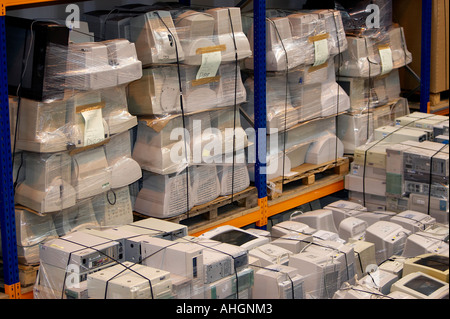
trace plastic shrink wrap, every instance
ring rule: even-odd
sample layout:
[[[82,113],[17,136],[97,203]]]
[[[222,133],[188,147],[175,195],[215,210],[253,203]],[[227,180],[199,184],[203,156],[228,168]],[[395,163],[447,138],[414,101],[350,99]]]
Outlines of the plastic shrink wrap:
[[[372,78],[381,75],[387,74],[394,69],[398,69],[412,62],[412,54],[408,51],[405,40],[403,28],[397,24],[388,29],[379,29],[357,30],[347,33],[348,49],[335,58],[337,65],[337,72],[338,76],[353,77]]]
[[[267,71],[287,71],[303,65],[321,65],[330,58],[346,50],[347,46],[347,42],[343,26],[340,12],[333,10],[319,10],[317,11],[306,11],[288,12],[278,11],[274,14],[270,14],[266,21],[266,43]],[[245,66],[249,69],[253,69],[253,58],[251,57],[245,60]],[[253,47],[253,24],[247,33],[252,47]]]

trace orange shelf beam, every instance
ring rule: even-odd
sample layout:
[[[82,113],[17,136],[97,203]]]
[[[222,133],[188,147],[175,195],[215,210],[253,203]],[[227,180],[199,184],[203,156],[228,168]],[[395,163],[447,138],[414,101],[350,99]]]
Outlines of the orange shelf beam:
[[[1,1],[5,6],[6,7],[18,6],[23,5],[36,4],[40,3],[53,2],[57,2],[61,0],[4,0],[2,1]]]
[[[268,217],[270,217],[290,210],[302,205],[319,199],[330,195],[340,191],[344,189],[344,182],[345,181],[341,180],[312,191],[304,193],[289,199],[278,202],[274,204],[269,203],[268,210]]]
[[[302,205],[336,193],[344,189],[344,183],[343,179],[336,181],[331,181],[330,184],[311,191],[306,191],[288,199],[281,198],[275,201],[267,201],[267,206],[265,216],[263,216],[263,212],[261,208],[255,211],[233,219],[227,220],[222,220],[221,222],[212,224],[207,228],[201,230],[201,231],[189,234],[196,237],[206,232],[220,226],[229,225],[241,228],[254,223],[259,223],[262,219],[267,221],[267,218],[290,210]]]

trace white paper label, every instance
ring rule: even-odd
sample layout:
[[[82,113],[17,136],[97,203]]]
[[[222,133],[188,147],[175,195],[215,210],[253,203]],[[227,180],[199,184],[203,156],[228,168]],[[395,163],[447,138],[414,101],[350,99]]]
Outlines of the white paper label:
[[[88,110],[81,113],[83,117],[85,122],[84,129],[84,146],[86,146],[98,143],[104,140],[104,136],[105,134],[103,125],[102,108],[97,108],[99,109]]]
[[[381,66],[382,68],[381,75],[384,75],[390,73],[393,69],[393,64],[392,51],[390,48],[387,48],[379,50],[381,61]]]
[[[221,62],[222,53],[219,51],[214,51],[216,52],[203,53],[202,56],[202,63],[197,74],[196,79],[200,79],[212,77],[215,77],[216,75]]]
[[[314,42],[315,52],[315,62],[313,66],[318,66],[323,64],[328,61],[329,57],[328,40],[326,39],[321,39],[323,40],[316,41]]]

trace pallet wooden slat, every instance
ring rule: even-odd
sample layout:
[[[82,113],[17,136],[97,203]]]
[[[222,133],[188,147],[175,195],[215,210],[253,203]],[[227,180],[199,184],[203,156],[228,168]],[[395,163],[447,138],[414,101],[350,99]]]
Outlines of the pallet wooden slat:
[[[233,194],[234,195],[221,196],[206,204],[195,206],[188,212],[164,220],[172,222],[179,223],[182,221],[195,217],[200,216],[207,220],[212,221],[220,217],[220,212],[218,211],[222,208],[225,209],[228,205],[231,212],[236,213],[244,210],[253,208],[258,206],[257,197],[257,189],[252,186],[243,191]],[[148,216],[134,212],[135,217],[138,219],[148,218]]]
[[[305,163],[291,170],[292,174],[283,178],[281,177],[269,181],[268,192],[269,201],[282,196],[283,192],[283,186],[294,182],[301,181],[303,185],[311,185],[315,183],[317,175],[321,173],[326,173],[334,175],[344,175],[348,173],[350,160],[349,158],[345,157],[318,165]]]

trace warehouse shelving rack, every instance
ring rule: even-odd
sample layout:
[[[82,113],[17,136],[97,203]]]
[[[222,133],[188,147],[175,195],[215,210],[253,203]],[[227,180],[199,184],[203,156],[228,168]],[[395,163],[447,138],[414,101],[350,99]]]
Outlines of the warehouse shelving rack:
[[[0,0],[0,66],[1,70],[0,87],[0,173],[1,180],[0,195],[0,221],[2,244],[5,292],[11,299],[32,298],[32,293],[21,294],[18,267],[12,172],[12,161],[9,118],[5,28],[6,8],[27,5],[44,5],[57,4],[78,1],[50,0]],[[299,206],[336,193],[344,189],[343,177],[332,178],[316,186],[287,197],[283,197],[268,202],[267,189],[267,182],[265,174],[261,174],[266,165],[266,159],[257,157],[255,167],[255,185],[258,191],[258,207],[228,220],[224,220],[209,226],[213,228],[225,224],[241,227],[253,224],[260,228],[265,228],[270,217],[287,211]],[[254,80],[255,130],[266,129],[266,46],[265,40],[266,30],[265,14],[266,8],[264,0],[253,0],[254,24]],[[428,65],[430,56],[428,41],[429,28],[431,28],[431,0],[423,0],[424,9],[422,64],[423,64],[421,82],[421,89],[423,93],[429,90],[429,69]],[[256,149],[256,154],[260,154],[259,150],[266,150],[266,140],[257,142]],[[423,99],[421,110],[428,104],[427,98],[430,94],[422,94]],[[180,3],[190,5],[190,0],[180,0]]]

